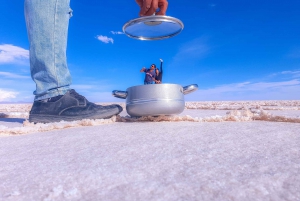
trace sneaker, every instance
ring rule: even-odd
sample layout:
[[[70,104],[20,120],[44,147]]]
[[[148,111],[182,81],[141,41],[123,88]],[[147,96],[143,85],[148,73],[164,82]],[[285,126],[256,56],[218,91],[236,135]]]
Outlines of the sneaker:
[[[34,101],[33,105],[30,112],[29,119],[30,122],[39,123],[45,123],[58,122],[63,120],[66,121],[72,121],[86,119],[106,119],[118,114],[123,110],[121,106],[116,104],[105,106],[97,105],[93,103],[88,101],[84,96],[79,95],[76,91],[72,89],[67,92],[67,93],[57,100],[53,101]]]
[[[160,62],[163,62],[162,58],[161,60],[160,58]]]

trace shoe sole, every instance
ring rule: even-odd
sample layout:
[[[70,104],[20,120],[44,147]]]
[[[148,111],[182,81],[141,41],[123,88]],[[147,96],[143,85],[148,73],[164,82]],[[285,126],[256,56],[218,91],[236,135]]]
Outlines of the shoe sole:
[[[38,123],[50,123],[64,121],[74,121],[86,119],[107,119],[122,112],[122,108],[121,110],[118,106],[118,109],[113,111],[108,111],[104,113],[99,114],[95,113],[91,114],[76,116],[62,116],[54,115],[36,114],[30,114],[29,117],[29,122]]]

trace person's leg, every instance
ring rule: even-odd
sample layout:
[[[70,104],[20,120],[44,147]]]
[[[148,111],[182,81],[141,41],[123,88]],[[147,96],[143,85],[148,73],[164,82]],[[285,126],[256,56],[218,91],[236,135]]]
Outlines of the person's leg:
[[[29,122],[42,123],[56,122],[61,120],[70,121],[85,119],[92,119],[109,118],[114,115],[118,114],[122,111],[122,107],[118,105],[111,105],[105,106],[97,105],[88,101],[85,97],[80,95],[75,90],[68,88],[71,83],[71,77],[66,62],[66,52],[67,40],[68,24],[71,13],[69,6],[70,0],[25,0],[25,13],[27,29],[30,46],[30,64],[32,77],[36,84],[35,96],[35,100],[31,109],[29,117]]]
[[[70,0],[25,0],[25,15],[28,35],[30,46],[30,60],[31,74],[32,78],[36,84],[36,89],[34,92],[35,100],[40,100],[60,95],[64,95],[69,89],[69,85],[71,84],[71,78],[66,59],[67,37],[69,20],[71,13],[70,4]]]

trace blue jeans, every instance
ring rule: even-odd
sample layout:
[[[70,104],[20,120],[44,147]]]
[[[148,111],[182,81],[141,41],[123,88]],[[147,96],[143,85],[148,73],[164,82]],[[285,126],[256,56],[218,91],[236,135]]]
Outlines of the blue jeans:
[[[65,94],[70,89],[69,87],[71,83],[71,76],[67,64],[66,54],[67,44],[67,36],[69,23],[69,19],[72,15],[72,11],[70,8],[70,0],[25,0],[25,16],[30,49],[30,64],[31,76],[36,85],[36,89],[33,94],[35,95],[35,100],[39,100]]]
[[[153,84],[155,83],[152,81],[150,82],[144,81],[144,85]]]

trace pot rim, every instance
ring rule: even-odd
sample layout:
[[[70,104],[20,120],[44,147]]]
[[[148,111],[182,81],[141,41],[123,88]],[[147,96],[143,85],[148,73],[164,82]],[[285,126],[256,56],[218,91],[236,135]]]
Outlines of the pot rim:
[[[112,95],[118,98],[125,99],[127,99],[127,96],[129,92],[130,91],[134,88],[144,88],[148,90],[152,88],[163,87],[163,86],[166,87],[170,86],[174,87],[178,87],[180,91],[184,95],[191,93],[197,90],[198,89],[198,85],[197,84],[193,84],[183,87],[183,86],[179,84],[169,83],[164,83],[162,84],[156,84],[142,85],[138,85],[127,88],[126,91],[116,90],[112,91]]]
[[[172,86],[170,85],[178,86],[182,88],[183,88],[181,85],[172,83],[164,83],[160,84],[154,84],[142,85],[138,85],[132,86],[127,88],[126,91],[128,91],[128,89],[140,87],[139,88],[146,87],[150,88],[148,87],[154,87],[155,85],[155,87],[164,85],[164,86],[168,85]]]

